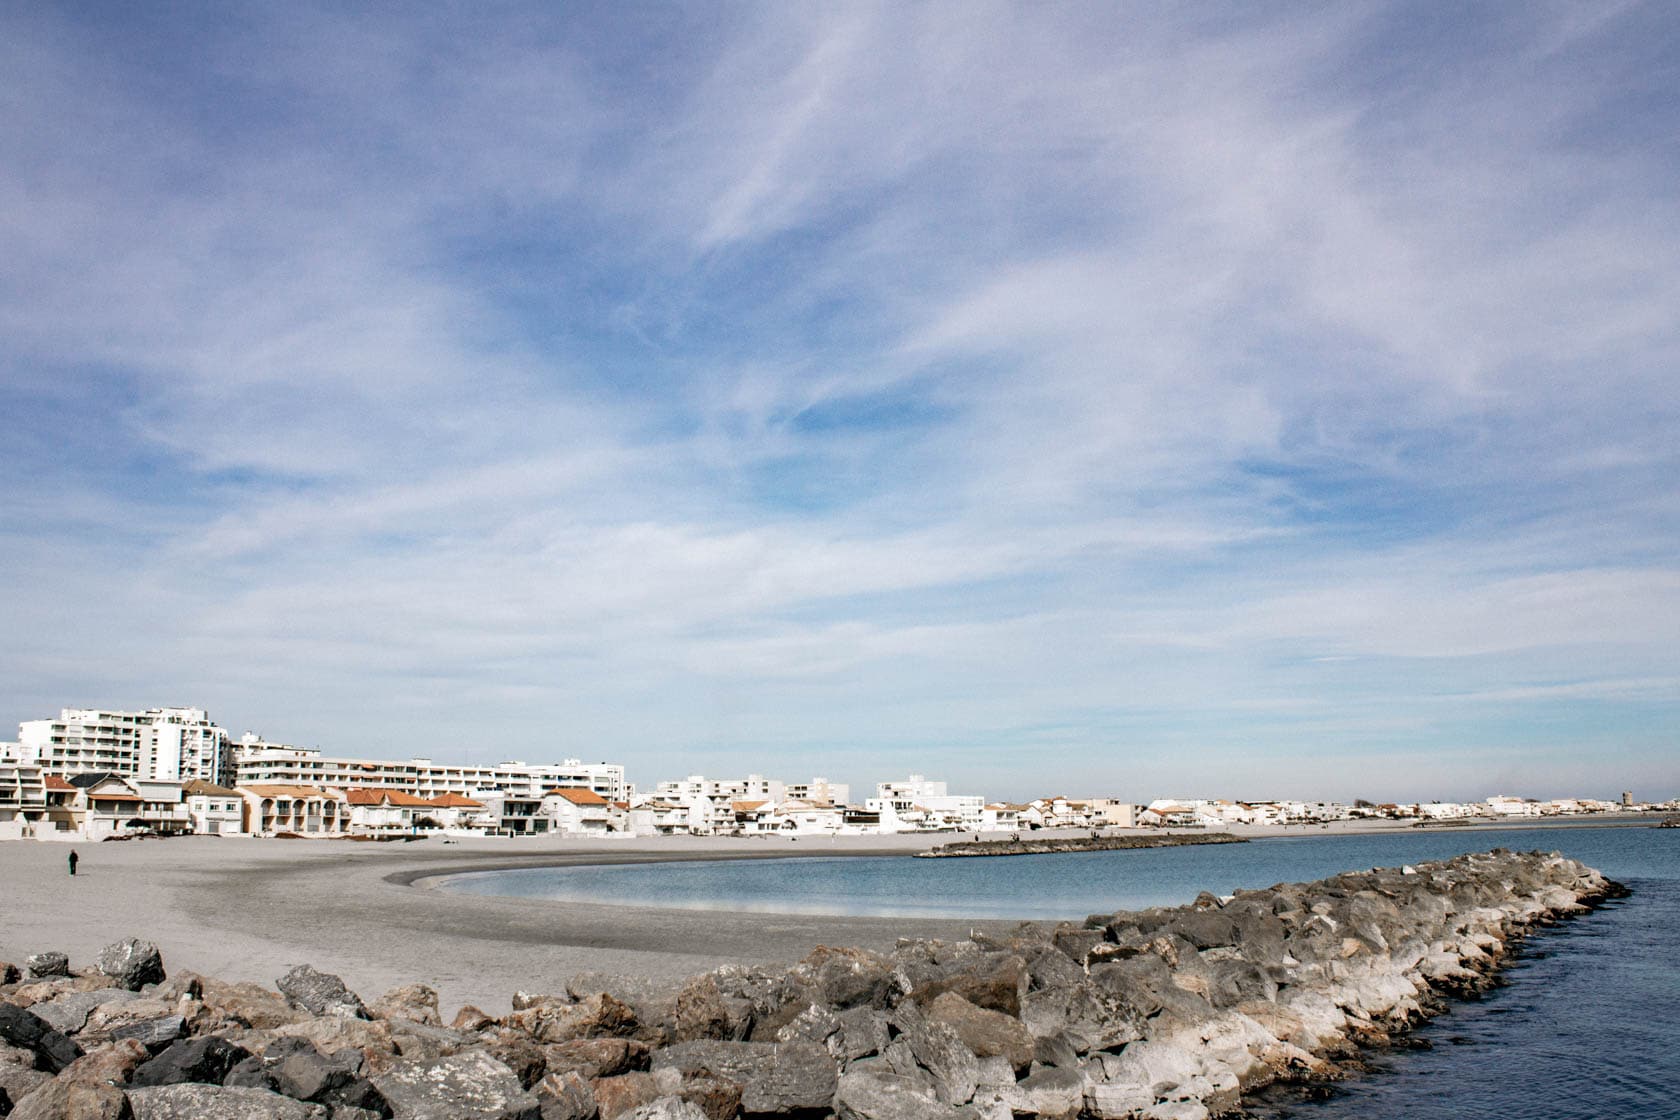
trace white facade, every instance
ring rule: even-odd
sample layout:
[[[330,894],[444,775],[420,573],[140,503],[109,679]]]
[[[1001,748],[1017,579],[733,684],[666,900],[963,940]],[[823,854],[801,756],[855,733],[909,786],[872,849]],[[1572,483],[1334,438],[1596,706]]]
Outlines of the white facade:
[[[401,790],[429,798],[452,792],[479,798],[492,794],[539,799],[546,791],[556,788],[588,789],[610,800],[625,800],[627,790],[623,765],[567,759],[557,764],[505,763],[493,766],[439,764],[422,757],[404,761],[326,756],[318,750],[266,742],[248,733],[233,747],[238,783],[302,784]]]
[[[0,760],[0,839],[22,839],[34,836],[36,829],[47,820],[47,799],[43,772],[38,766]]]
[[[206,782],[195,781],[184,784],[183,794],[187,815],[191,823],[191,830],[198,835],[233,836],[244,833],[243,812],[244,800],[238,791]]]
[[[157,708],[139,712],[109,711],[93,709],[63,709],[57,719],[25,721],[19,725],[18,758],[56,774],[104,772],[148,780],[221,782],[229,774],[229,739],[226,731],[211,721],[204,710],[192,708]]]
[[[931,781],[918,774],[911,774],[907,780],[877,783],[877,796],[865,802],[867,810],[880,814],[879,831],[884,832],[956,830],[978,831],[984,823],[985,798],[979,796],[949,795],[945,781]]]

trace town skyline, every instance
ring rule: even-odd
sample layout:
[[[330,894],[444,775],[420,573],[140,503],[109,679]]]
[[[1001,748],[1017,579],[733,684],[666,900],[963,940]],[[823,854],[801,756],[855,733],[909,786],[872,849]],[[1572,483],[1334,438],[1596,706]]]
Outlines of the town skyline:
[[[622,757],[647,774],[782,772],[857,781],[915,770],[1005,793],[1212,789],[1406,799],[1516,793],[1680,790],[1680,212],[1670,84],[1680,22],[1665,5],[1216,7],[671,5],[633,19],[611,4],[346,12],[305,5],[135,6],[42,4],[2,12],[0,411],[9,420],[0,476],[0,713],[28,721],[73,705],[199,704],[273,736],[345,754]]]

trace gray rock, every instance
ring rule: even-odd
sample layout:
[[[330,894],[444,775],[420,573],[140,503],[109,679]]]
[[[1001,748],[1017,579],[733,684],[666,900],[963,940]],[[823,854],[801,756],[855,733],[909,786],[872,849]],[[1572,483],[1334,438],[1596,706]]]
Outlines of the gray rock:
[[[1025,961],[1015,953],[994,953],[974,953],[959,959],[959,963],[943,978],[920,984],[909,994],[915,1001],[924,1005],[947,991],[954,992],[978,1006],[1019,1017],[1022,1000],[1029,988],[1030,977]]]
[[[182,1037],[186,1030],[185,1018],[179,1015],[170,1015],[121,1025],[111,1031],[111,1039],[132,1039],[142,1044],[150,1053],[157,1054]]]
[[[49,951],[28,956],[24,963],[25,979],[42,979],[70,975],[68,955],[61,952]]]
[[[234,1088],[193,1083],[129,1089],[128,1098],[136,1120],[329,1120],[330,1112],[325,1106],[297,1101],[260,1089]]]
[[[28,1010],[6,1003],[0,1003],[0,1042],[32,1052],[41,1067],[55,1074],[60,1072],[82,1055],[82,1050],[74,1041]]]
[[[781,1043],[700,1041],[689,1041],[653,1052],[652,1070],[671,1068],[685,1074],[705,1073],[743,1085],[742,1110],[748,1113],[780,1113],[820,1109],[826,1111],[831,1105],[838,1079],[837,1063],[821,1045],[802,1041]]]
[[[100,972],[115,979],[124,989],[136,992],[146,985],[163,983],[166,977],[161,955],[156,944],[132,937],[105,947],[98,955],[96,963]]]
[[[82,992],[67,992],[52,999],[31,1005],[30,1011],[56,1029],[67,1034],[73,1034],[82,1030],[91,1012],[104,1003],[137,998],[134,993],[123,989],[108,988]]]
[[[839,1030],[826,1042],[831,1054],[838,1060],[844,1063],[883,1052],[889,1041],[888,1019],[885,1013],[869,1008],[857,1007],[839,1012]]]
[[[540,1120],[540,1100],[524,1089],[515,1074],[505,1065],[482,1051],[472,1050],[431,1061],[398,1063],[391,1070],[375,1075],[371,1080],[390,1106],[394,1120]]]
[[[337,975],[319,972],[308,964],[296,966],[277,982],[277,988],[290,1004],[313,1015],[368,1019],[370,1015],[360,998],[350,991]]]
[[[977,1057],[1002,1057],[1017,1071],[1027,1069],[1035,1056],[1034,1038],[1020,1020],[995,1011],[978,1007],[955,993],[947,992],[928,1004],[924,1010],[928,1021],[942,1023],[951,1028]]]
[[[708,1120],[704,1111],[696,1104],[677,1096],[666,1096],[635,1109],[630,1115],[635,1120]]]
[[[590,1120],[596,1115],[598,1108],[593,1090],[587,1080],[574,1071],[558,1074],[550,1074],[544,1077],[537,1087],[542,1120]]]
[[[874,1068],[851,1069],[839,1079],[833,1107],[840,1120],[956,1120],[965,1115],[963,1110],[941,1102],[923,1091],[915,1080]]]
[[[965,1104],[974,1095],[978,1077],[978,1062],[975,1055],[952,1028],[941,1022],[922,1022],[906,1033],[905,1039],[918,1064],[934,1078],[938,1097],[943,1103],[955,1105]]]

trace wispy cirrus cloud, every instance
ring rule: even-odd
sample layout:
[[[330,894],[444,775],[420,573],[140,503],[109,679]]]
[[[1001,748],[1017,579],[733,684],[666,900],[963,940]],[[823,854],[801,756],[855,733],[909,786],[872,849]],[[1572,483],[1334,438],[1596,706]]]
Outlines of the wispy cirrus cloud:
[[[1138,795],[1297,775],[1305,793],[1348,793],[1333,764],[1388,776],[1388,796],[1476,794],[1530,750],[1534,793],[1581,776],[1562,751],[1631,743],[1627,779],[1659,785],[1677,714],[1676,417],[1677,212],[1661,59],[1680,31],[1661,7],[1482,9],[1432,21],[1387,4],[1312,11],[1135,12],[857,4],[838,8],[673,9],[632,22],[608,7],[402,16],[301,7],[210,15],[41,9],[1,16],[0,399],[16,436],[0,474],[0,624],[33,640],[6,654],[7,706],[21,720],[70,704],[200,702],[225,719],[342,750],[612,755],[644,781],[708,766],[835,772],[859,785],[910,767],[1022,796],[1049,780],[1013,747],[1056,744],[1056,784]],[[1387,759],[1455,751],[1439,790]]]

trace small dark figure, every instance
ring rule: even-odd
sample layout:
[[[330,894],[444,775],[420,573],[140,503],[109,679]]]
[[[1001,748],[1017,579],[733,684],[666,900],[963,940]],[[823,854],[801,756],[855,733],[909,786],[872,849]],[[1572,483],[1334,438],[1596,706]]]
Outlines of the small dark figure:
[[[76,875],[79,861],[79,856],[73,848],[69,853],[67,858],[69,875],[73,877]]]

